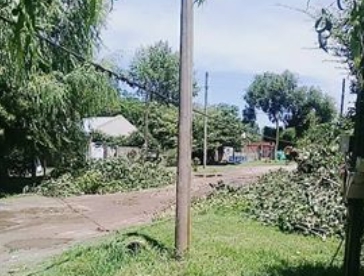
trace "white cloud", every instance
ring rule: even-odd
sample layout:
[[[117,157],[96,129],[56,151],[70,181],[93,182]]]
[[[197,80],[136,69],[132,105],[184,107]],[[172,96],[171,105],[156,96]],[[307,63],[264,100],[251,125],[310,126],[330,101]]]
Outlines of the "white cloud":
[[[312,27],[313,21],[304,15],[276,6],[275,1],[239,0],[209,0],[207,4],[196,10],[195,17],[195,63],[197,67],[206,70],[224,72],[258,73],[267,70],[276,71],[291,70],[305,78],[317,80],[325,90],[337,99],[339,98],[342,72],[336,69],[334,64],[322,61],[331,57],[319,50],[305,50],[304,47],[314,47],[316,42],[316,35]],[[110,51],[121,50],[127,60],[131,57],[135,50],[142,45],[149,45],[161,39],[169,41],[176,50],[179,44],[179,1],[162,0],[158,1],[147,1],[138,0],[128,1],[116,1],[115,9],[109,20],[109,28],[104,34],[104,43]],[[306,6],[306,0],[295,1],[297,6]],[[288,4],[293,2],[288,0],[282,0],[283,4]]]

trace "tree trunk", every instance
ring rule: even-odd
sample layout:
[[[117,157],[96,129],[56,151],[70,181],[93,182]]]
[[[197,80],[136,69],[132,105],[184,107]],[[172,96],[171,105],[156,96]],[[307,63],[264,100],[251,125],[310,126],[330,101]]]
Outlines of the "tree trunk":
[[[279,146],[279,140],[280,132],[279,125],[279,121],[280,120],[276,119],[276,136],[275,149],[274,154],[272,158],[273,159],[275,160],[277,158],[277,154]]]
[[[5,182],[8,177],[8,170],[6,164],[5,166],[5,162],[0,161],[0,182],[3,183]]]
[[[46,176],[46,172],[47,166],[46,158],[44,158],[43,161],[43,178],[47,177]]]

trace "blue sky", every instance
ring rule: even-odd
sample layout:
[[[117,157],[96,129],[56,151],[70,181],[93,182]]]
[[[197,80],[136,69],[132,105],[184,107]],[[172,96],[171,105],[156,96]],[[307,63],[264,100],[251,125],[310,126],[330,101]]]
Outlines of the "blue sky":
[[[244,91],[249,85],[255,75],[267,71],[281,72],[286,69],[290,70],[299,75],[302,84],[309,85],[318,85],[338,102],[340,98],[342,78],[347,76],[347,72],[337,68],[337,64],[329,61],[333,58],[320,50],[311,48],[317,47],[316,34],[313,28],[313,19],[301,13],[279,6],[279,4],[305,9],[307,0],[207,0],[207,4],[195,9],[195,39],[194,62],[198,80],[201,86],[204,82],[203,78],[206,71],[210,71],[210,103],[225,103],[238,105],[241,109],[244,105],[243,98]],[[179,41],[179,23],[180,1],[174,0],[117,0],[107,22],[107,27],[102,34],[104,44],[100,56],[111,56],[117,53],[120,65],[126,67],[131,57],[140,46],[146,46],[161,40],[167,40],[174,49],[178,51]],[[311,0],[313,7],[319,8],[332,2],[328,0]],[[259,125],[269,124],[264,115],[259,115]],[[202,93],[195,101],[202,102],[203,97]]]

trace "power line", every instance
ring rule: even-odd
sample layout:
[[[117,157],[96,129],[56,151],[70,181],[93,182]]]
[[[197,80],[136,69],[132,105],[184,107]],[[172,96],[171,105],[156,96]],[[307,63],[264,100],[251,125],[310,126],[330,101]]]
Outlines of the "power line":
[[[77,53],[63,46],[58,44],[51,40],[39,34],[35,34],[39,39],[43,40],[53,47],[61,50],[66,53],[70,54],[80,60],[93,66],[97,69],[106,73],[120,81],[125,83],[132,88],[138,88],[146,92],[146,93],[153,94],[163,99],[167,103],[173,104],[178,107],[179,103],[176,101],[169,98],[164,95],[157,92],[149,89],[144,85],[134,81],[130,79],[124,75],[113,71],[108,69],[101,65],[92,61],[91,61]],[[14,22],[0,15],[0,19],[9,24],[14,25]],[[194,112],[201,115],[206,116],[206,114],[196,109],[193,109]]]
[[[165,102],[173,105],[179,108],[179,102],[175,100],[171,99],[164,95],[159,93],[160,92],[150,90],[146,85],[137,82],[132,80],[126,76],[120,73],[117,73],[95,62],[91,61],[79,54],[49,39],[38,33],[36,35],[39,39],[44,41],[53,47],[75,57],[83,62],[87,63],[91,65],[97,69],[113,77],[122,82],[126,83],[129,87],[134,88],[138,88],[144,91],[149,94],[153,94],[159,97]],[[192,111],[197,114],[204,116],[210,119],[215,119],[215,118],[197,109],[193,108]],[[256,133],[249,131],[244,131],[254,135],[258,135],[259,137],[271,140],[275,140],[275,138]],[[15,22],[1,15],[0,16],[0,20],[1,20],[11,25],[15,25]],[[290,141],[286,141],[280,139],[279,141],[290,144],[294,144]]]

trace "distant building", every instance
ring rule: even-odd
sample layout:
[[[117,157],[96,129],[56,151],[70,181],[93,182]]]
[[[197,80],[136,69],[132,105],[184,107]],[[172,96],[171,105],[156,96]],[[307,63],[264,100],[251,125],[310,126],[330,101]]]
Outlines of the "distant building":
[[[91,133],[92,131],[96,131],[107,135],[113,137],[128,136],[138,129],[132,124],[122,115],[118,115],[111,117],[97,117],[85,118],[83,121],[84,129],[87,133]]]
[[[83,126],[86,133],[89,134],[92,132],[98,132],[106,135],[112,137],[127,137],[129,136],[138,129],[132,124],[122,115],[118,115],[111,117],[97,117],[85,118],[83,121]],[[114,157],[124,155],[131,151],[136,149],[132,148],[122,147],[113,148],[109,147],[100,143],[90,142],[88,156],[93,159],[102,159],[110,157]]]
[[[274,157],[275,143],[273,142],[266,142],[262,141],[260,142],[253,142],[246,145],[244,147],[243,151],[249,161],[259,160],[264,159],[271,159]]]

